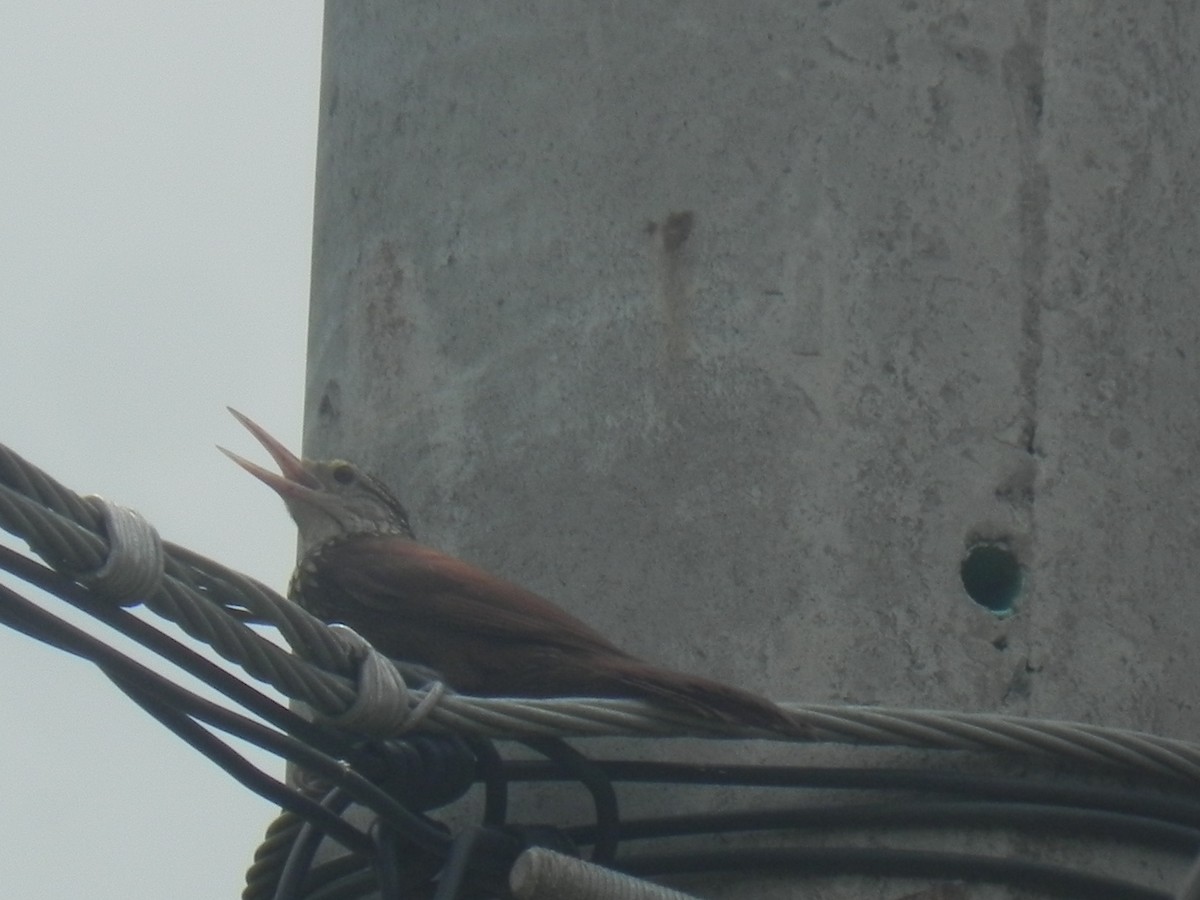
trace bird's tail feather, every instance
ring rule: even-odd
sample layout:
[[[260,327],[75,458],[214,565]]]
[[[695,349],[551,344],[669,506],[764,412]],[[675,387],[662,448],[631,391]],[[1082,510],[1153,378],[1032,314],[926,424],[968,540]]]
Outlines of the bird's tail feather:
[[[793,737],[811,739],[811,729],[799,721],[790,713],[764,697],[699,676],[659,669],[636,660],[630,660],[617,665],[613,674],[619,681],[647,699],[709,719],[731,724],[757,727]]]

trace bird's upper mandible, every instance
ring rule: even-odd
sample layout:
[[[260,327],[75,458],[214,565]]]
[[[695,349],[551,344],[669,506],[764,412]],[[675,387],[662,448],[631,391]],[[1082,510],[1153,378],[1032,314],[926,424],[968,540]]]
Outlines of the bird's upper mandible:
[[[222,448],[222,452],[273,489],[281,496],[298,527],[302,556],[332,540],[360,534],[396,534],[411,538],[412,533],[404,507],[380,481],[351,463],[342,460],[316,461],[299,458],[256,423],[231,408],[231,413],[258,439],[280,468],[280,474],[275,473]]]

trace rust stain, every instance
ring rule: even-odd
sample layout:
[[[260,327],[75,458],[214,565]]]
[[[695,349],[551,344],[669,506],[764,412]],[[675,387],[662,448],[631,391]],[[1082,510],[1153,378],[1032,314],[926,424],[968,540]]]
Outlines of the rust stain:
[[[646,227],[649,234],[658,235],[661,291],[664,321],[664,340],[667,363],[672,364],[679,362],[686,353],[689,341],[688,314],[692,292],[690,283],[686,244],[695,226],[695,215],[691,210],[670,213],[661,224],[651,223]]]
[[[664,250],[669,254],[677,254],[692,232],[695,217],[693,212],[689,211],[671,213],[664,222],[662,228],[662,239]]]
[[[334,377],[327,381],[319,402],[317,412],[318,420],[328,426],[332,425],[340,419],[342,414],[341,389],[339,382]]]
[[[401,333],[409,329],[411,324],[401,309],[401,298],[405,283],[405,269],[394,244],[386,240],[380,247],[377,257],[370,264],[366,291],[367,306],[366,311],[369,333],[386,335],[388,340],[384,343],[392,344]]]
[[[373,380],[394,383],[402,379],[414,337],[415,325],[409,313],[414,288],[410,274],[410,263],[395,240],[383,240],[364,260],[357,278],[357,293],[361,298],[351,338],[356,351],[367,356],[371,361],[370,370]]]

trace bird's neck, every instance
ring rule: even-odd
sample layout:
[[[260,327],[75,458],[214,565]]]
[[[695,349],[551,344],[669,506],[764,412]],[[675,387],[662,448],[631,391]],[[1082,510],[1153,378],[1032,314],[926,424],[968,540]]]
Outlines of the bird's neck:
[[[306,504],[296,504],[289,508],[298,530],[299,555],[302,559],[332,543],[363,537],[375,537],[383,535],[412,535],[398,523],[388,518],[378,518],[359,515],[350,510],[334,507],[325,507]]]
[[[301,528],[298,533],[299,544],[298,557],[302,561],[311,558],[318,558],[328,548],[356,540],[390,536],[406,538],[411,540],[413,536],[411,532],[391,523],[382,522],[375,524],[367,524],[349,531],[341,528],[316,527]]]

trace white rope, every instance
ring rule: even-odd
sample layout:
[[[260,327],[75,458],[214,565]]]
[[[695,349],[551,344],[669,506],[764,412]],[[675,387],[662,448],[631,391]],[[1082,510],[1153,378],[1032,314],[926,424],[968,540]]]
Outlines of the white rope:
[[[88,495],[82,499],[101,515],[109,548],[105,562],[98,569],[77,576],[80,581],[122,606],[136,605],[155,592],[161,583],[165,559],[162,541],[156,529],[137,511],[118,505],[97,495]]]
[[[341,713],[332,716],[314,710],[317,718],[335,726],[374,736],[394,734],[398,723],[402,724],[409,718],[410,698],[406,683],[394,665],[359,634],[347,626],[334,624],[330,629],[358,661],[357,695],[353,704]]]

